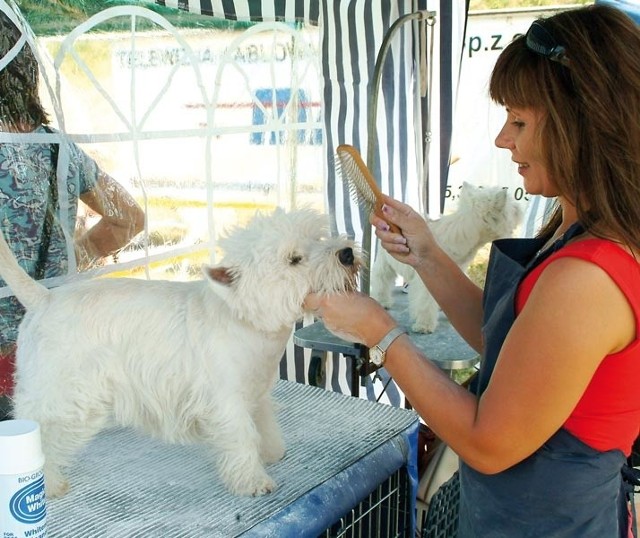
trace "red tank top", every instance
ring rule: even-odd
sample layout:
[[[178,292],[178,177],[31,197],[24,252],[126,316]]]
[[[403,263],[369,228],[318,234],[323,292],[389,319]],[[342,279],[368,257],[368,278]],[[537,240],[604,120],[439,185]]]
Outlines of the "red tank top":
[[[604,270],[618,286],[627,298],[635,314],[636,320],[636,339],[623,350],[605,357],[597,369],[585,392],[564,425],[569,432],[591,447],[601,451],[619,449],[628,456],[633,443],[638,436],[640,427],[640,265],[630,254],[611,241],[596,239],[586,239],[565,246],[550,256],[527,275],[519,287],[516,299],[516,314],[521,311],[541,273],[548,264],[561,257],[575,257],[592,262]]]

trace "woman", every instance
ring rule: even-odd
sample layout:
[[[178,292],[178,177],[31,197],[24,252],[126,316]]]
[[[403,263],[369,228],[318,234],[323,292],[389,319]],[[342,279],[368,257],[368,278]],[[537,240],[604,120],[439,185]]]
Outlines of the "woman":
[[[141,208],[122,186],[98,167],[95,161],[74,144],[66,141],[63,145],[25,142],[24,136],[8,143],[5,136],[0,144],[0,228],[25,270],[38,279],[67,275],[69,268],[69,242],[74,250],[77,265],[86,267],[124,247],[144,226],[144,214]],[[48,117],[40,101],[38,63],[28,43],[24,41],[17,53],[0,73],[0,131],[7,133],[51,133]],[[13,361],[18,327],[25,311],[14,297],[0,298],[0,420],[7,417],[12,386]],[[0,59],[15,53],[14,45],[20,41],[22,33],[5,13],[0,10]],[[77,227],[79,200],[100,217],[94,226],[86,230]],[[68,161],[64,178],[57,177],[58,159]],[[60,181],[67,189],[58,188]]]
[[[507,118],[495,144],[510,151],[528,193],[558,198],[558,211],[537,239],[502,239],[493,244],[484,293],[475,286],[436,244],[424,220],[408,206],[386,197],[385,220],[370,217],[383,247],[400,260],[414,267],[457,330],[483,357],[475,395],[456,385],[420,352],[405,333],[397,336],[396,323],[378,304],[364,295],[308,297],[308,306],[317,310],[328,328],[373,348],[382,341],[387,354],[374,350],[424,420],[460,457],[460,537],[627,537],[629,532],[628,506],[620,473],[640,429],[640,264],[640,31],[626,15],[607,6],[591,6],[561,13],[537,22],[503,51],[493,71],[490,84],[490,97],[506,108]],[[387,221],[400,227],[401,234],[391,233]]]

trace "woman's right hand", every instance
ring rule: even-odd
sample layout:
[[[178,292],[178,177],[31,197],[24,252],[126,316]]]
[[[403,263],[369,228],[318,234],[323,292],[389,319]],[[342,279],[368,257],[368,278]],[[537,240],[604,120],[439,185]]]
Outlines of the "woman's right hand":
[[[434,252],[439,247],[425,219],[410,206],[383,194],[383,211],[385,220],[372,213],[370,219],[371,224],[375,227],[375,232],[383,248],[396,259],[401,262],[417,268],[424,264]],[[400,227],[400,233],[395,233],[389,230],[388,221]]]

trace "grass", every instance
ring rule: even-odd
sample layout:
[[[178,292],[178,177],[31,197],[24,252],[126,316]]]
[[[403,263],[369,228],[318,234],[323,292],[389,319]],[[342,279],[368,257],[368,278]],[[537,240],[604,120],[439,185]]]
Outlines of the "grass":
[[[79,24],[85,21],[95,14],[111,7],[129,5],[144,7],[160,14],[176,27],[187,28],[220,28],[224,29],[233,28],[240,29],[248,27],[252,23],[242,23],[217,19],[209,16],[202,16],[158,5],[153,2],[129,0],[18,0],[18,6],[36,35],[43,36],[60,35],[67,34]],[[129,19],[119,21],[110,21],[99,26],[101,31],[129,30],[130,26]],[[138,22],[141,29],[155,27],[153,23],[143,20]]]
[[[497,9],[514,8],[535,7],[556,6],[582,4],[589,4],[593,3],[593,0],[470,0],[470,10],[484,10]]]
[[[471,280],[479,286],[484,287],[488,261],[490,245],[486,245],[479,250],[467,271],[467,273]]]
[[[151,1],[119,0],[18,0],[18,4],[25,17],[37,35],[45,36],[66,34],[78,25],[97,13],[111,7],[125,5],[143,6],[162,15],[176,27],[187,28],[208,28],[241,29],[249,26],[253,23],[241,23],[216,19],[209,16],[202,16],[158,5]],[[482,10],[506,8],[531,7],[593,3],[593,0],[470,0],[470,10]],[[120,22],[114,20],[101,26],[101,31],[112,31],[129,29],[129,22],[124,20]],[[150,23],[140,21],[141,28]]]

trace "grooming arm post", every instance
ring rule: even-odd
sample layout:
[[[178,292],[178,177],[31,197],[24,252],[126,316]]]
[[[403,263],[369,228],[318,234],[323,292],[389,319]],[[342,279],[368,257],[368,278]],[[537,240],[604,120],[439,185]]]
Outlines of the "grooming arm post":
[[[416,20],[420,22],[427,21],[431,24],[435,17],[435,11],[422,10],[404,15],[396,20],[391,26],[385,35],[376,59],[368,110],[368,120],[367,133],[368,137],[366,161],[367,168],[371,171],[374,177],[379,179],[379,170],[376,166],[377,162],[377,124],[377,110],[381,76],[386,55],[396,32],[405,22]],[[372,243],[371,226],[365,224],[363,228],[363,250],[369,258],[369,263],[364,264],[361,273],[361,291],[368,295],[370,291],[370,267],[373,262],[372,255]]]

